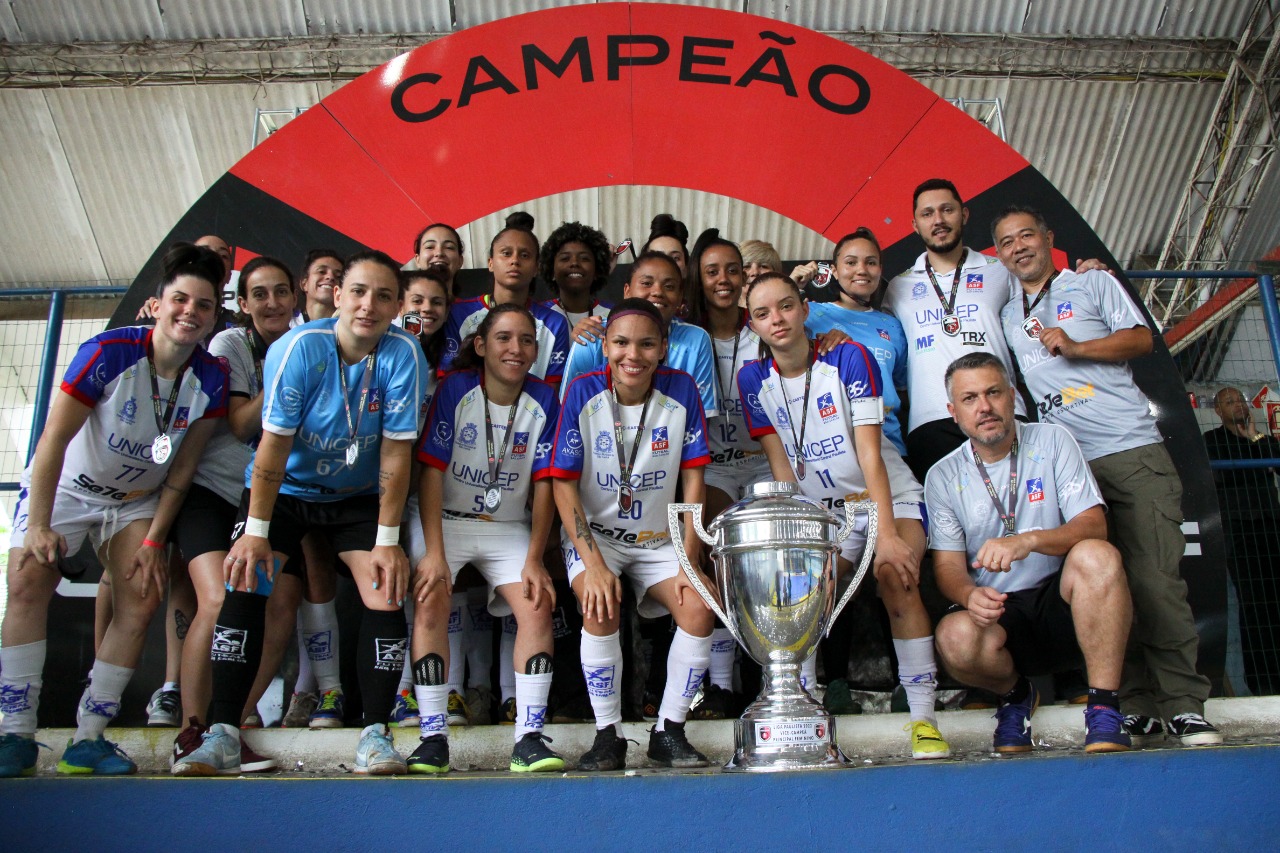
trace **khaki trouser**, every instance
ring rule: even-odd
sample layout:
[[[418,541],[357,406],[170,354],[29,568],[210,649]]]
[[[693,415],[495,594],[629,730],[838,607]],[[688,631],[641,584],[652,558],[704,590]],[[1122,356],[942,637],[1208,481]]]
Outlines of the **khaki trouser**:
[[[1198,636],[1186,595],[1187,587],[1178,568],[1186,544],[1180,528],[1182,488],[1178,474],[1163,444],[1153,444],[1093,459],[1089,464],[1108,506],[1109,538],[1122,555],[1133,601],[1134,616],[1121,691],[1123,713],[1169,718],[1188,712],[1202,714],[1210,686],[1209,680],[1197,672]]]

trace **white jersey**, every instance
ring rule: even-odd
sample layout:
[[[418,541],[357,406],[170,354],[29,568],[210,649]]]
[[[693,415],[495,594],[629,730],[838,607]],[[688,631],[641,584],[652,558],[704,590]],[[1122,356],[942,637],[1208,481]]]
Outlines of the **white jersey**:
[[[195,483],[214,492],[229,503],[238,506],[245,486],[244,474],[253,460],[253,447],[240,441],[231,431],[229,424],[225,420],[218,423],[206,446],[193,479]],[[249,400],[261,392],[261,370],[266,351],[265,342],[244,327],[224,330],[214,337],[209,346],[210,354],[223,360],[229,368],[229,396]]]
[[[608,368],[584,374],[571,382],[567,390],[556,433],[551,472],[555,478],[579,480],[579,494],[592,532],[617,547],[653,549],[669,542],[666,506],[676,500],[679,472],[686,468],[705,466],[710,460],[706,440],[706,424],[696,383],[686,372],[660,367],[653,376],[653,389],[644,418],[644,433],[638,435],[643,405],[619,406],[623,447],[617,446]],[[621,452],[633,467],[628,481],[634,493],[631,508],[625,512],[619,507]]]
[[[1012,277],[998,260],[968,249],[960,273],[954,308],[961,327],[954,336],[943,332],[942,321],[945,311],[926,271],[924,253],[918,258],[913,268],[891,280],[886,290],[882,308],[900,320],[907,337],[908,354],[909,432],[926,423],[949,419],[944,379],[946,369],[955,359],[973,352],[988,352],[1000,359],[1011,377],[1013,365],[1004,338],[1000,314],[1017,287]],[[945,298],[950,299],[955,270],[933,271]],[[1016,415],[1026,415],[1021,396],[1016,396]]]
[[[1077,443],[1066,430],[1053,424],[1017,424],[1017,493],[1014,511],[1015,533],[1054,529],[1094,506],[1105,505],[1097,485]],[[1003,524],[973,458],[972,442],[967,441],[930,468],[925,485],[925,497],[930,523],[930,546],[933,550],[964,552],[967,565],[971,566],[984,542],[1003,535]],[[1064,557],[1032,553],[1006,573],[970,569],[970,576],[976,584],[1007,592],[1037,588],[1060,569]],[[984,466],[1001,505],[1007,512],[1010,483],[1010,456]]]
[[[771,479],[767,460],[757,442],[752,439],[745,418],[737,381],[738,372],[748,363],[757,360],[760,354],[760,341],[758,335],[748,326],[744,326],[734,338],[712,340],[715,355],[714,374],[720,413],[708,419],[708,443],[711,455],[711,468],[730,470],[752,469],[758,471],[762,480]]]
[[[589,309],[584,312],[570,312],[565,309],[558,297],[541,303],[546,307],[558,313],[565,318],[570,334],[580,321],[588,317],[596,317],[606,320],[611,311],[611,307],[593,300]],[[573,343],[571,339],[570,346]]]
[[[1088,460],[1163,441],[1147,397],[1138,389],[1127,361],[1120,363],[1054,356],[1024,329],[1023,294],[1020,286],[1002,313],[1006,338],[1018,362],[1041,422],[1061,424],[1072,433]],[[1080,274],[1064,270],[1055,277],[1030,313],[1043,328],[1060,327],[1075,341],[1095,340],[1125,329],[1147,326],[1144,318],[1119,281],[1105,271],[1095,270]]]
[[[505,442],[506,451],[495,482],[490,479],[481,374],[470,369],[447,374],[435,394],[418,452],[418,460],[444,472],[443,513],[446,518],[486,521],[530,521],[529,503],[533,482],[547,476],[558,411],[556,392],[551,386],[533,377],[527,378],[512,419],[511,407],[489,403],[489,418],[492,426],[495,461]],[[495,512],[485,506],[485,492],[495,485],[501,489],[501,503]],[[511,438],[507,440],[507,420],[511,419]]]
[[[164,463],[152,459],[153,442],[158,436],[148,358],[152,328],[133,326],[109,330],[91,338],[80,346],[65,375],[60,389],[93,410],[84,426],[68,444],[57,488],[88,503],[110,506],[142,498],[159,488],[191,424],[201,418],[225,418],[227,403],[227,368],[200,346],[193,352],[188,368],[183,372],[167,431],[172,449]],[[167,408],[174,381],[156,377],[162,416]],[[20,477],[23,488],[30,486],[30,467]]]
[[[836,346],[829,354],[816,358],[811,371],[808,408],[804,406],[805,376],[782,379],[772,359],[751,362],[742,368],[738,379],[746,423],[753,438],[776,433],[782,442],[802,493],[833,510],[841,509],[846,501],[865,500],[869,494],[853,441],[853,429],[858,426],[883,424],[883,403],[879,365],[864,346],[851,341]],[[802,443],[806,476],[798,477],[795,444]],[[898,454],[882,454],[887,467],[894,458],[902,469],[906,467]],[[904,482],[901,471],[889,468],[890,483]]]

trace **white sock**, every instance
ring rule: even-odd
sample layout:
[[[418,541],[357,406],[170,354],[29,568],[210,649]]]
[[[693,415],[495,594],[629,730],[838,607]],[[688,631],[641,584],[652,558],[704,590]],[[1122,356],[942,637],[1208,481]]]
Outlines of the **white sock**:
[[[408,690],[412,690],[413,686],[411,654],[406,654],[399,685],[396,689],[398,693]],[[413,625],[413,596],[407,596],[403,605],[408,628],[408,633],[405,644],[405,649],[411,649]]]
[[[501,698],[503,703],[517,695],[518,678],[515,672],[513,662],[517,625],[514,615],[508,615],[503,618],[503,628],[500,645],[499,667]]]
[[[341,690],[340,666],[338,654],[339,632],[335,600],[322,603],[314,603],[303,600],[299,608],[298,619],[303,639],[315,678],[318,692],[322,693],[332,690]]]
[[[95,740],[102,735],[108,724],[118,713],[122,696],[133,674],[133,669],[113,665],[96,659],[92,669],[92,679],[87,694],[87,701],[82,702],[79,722],[73,741]]]
[[[619,632],[604,636],[593,635],[584,630],[581,635],[581,663],[598,730],[622,722],[620,686],[623,668],[623,660]]]
[[[801,686],[811,693],[817,684],[817,653],[811,656],[802,663],[800,676]]]
[[[732,691],[733,687],[733,674],[737,643],[731,632],[728,628],[715,628],[711,635],[709,674],[711,683],[725,690]]]
[[[420,736],[447,735],[447,706],[449,690],[449,684],[440,685],[414,685],[413,689],[419,707],[420,727]]]
[[[699,688],[706,673],[711,656],[712,636],[697,638],[677,627],[673,638],[667,661],[667,677],[658,714],[657,731],[663,731],[665,722],[684,723],[694,696]]]
[[[899,664],[899,679],[906,692],[912,721],[923,720],[936,725],[934,704],[937,685],[937,669],[934,652],[934,637],[930,636],[911,639],[894,639],[893,643]]]
[[[175,681],[165,681],[161,689],[164,692],[176,692],[180,690],[179,682]]]
[[[465,659],[463,653],[464,641],[468,632],[467,624],[470,620],[463,617],[466,610],[466,592],[455,592],[451,599],[451,608],[448,624],[448,637],[450,666],[447,678],[447,683],[450,691],[462,694],[464,690]]]
[[[317,693],[317,685],[300,622],[295,634],[298,656],[298,674],[294,689],[296,693],[308,692]]]
[[[546,719],[547,703],[552,681],[552,673],[537,674],[514,674],[516,704],[515,737],[517,741],[530,731],[542,731]]]
[[[468,672],[467,683],[468,687],[490,687],[493,661],[493,619],[487,608],[489,591],[487,586],[474,587],[467,591],[467,604],[471,633],[465,646]]]
[[[37,713],[42,685],[42,672],[47,652],[47,641],[41,640],[34,642],[0,649],[0,734],[16,734],[33,737],[37,729]]]

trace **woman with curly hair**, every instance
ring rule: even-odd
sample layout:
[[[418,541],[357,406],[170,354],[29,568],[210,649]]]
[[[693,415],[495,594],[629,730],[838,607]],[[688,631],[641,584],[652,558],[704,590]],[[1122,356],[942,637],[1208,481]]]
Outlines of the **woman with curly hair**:
[[[600,304],[594,297],[607,284],[612,253],[608,241],[602,232],[578,222],[567,222],[554,230],[542,247],[539,262],[539,276],[551,286],[557,297],[543,304],[563,315],[572,329],[586,317],[603,317],[608,315],[608,307]]]

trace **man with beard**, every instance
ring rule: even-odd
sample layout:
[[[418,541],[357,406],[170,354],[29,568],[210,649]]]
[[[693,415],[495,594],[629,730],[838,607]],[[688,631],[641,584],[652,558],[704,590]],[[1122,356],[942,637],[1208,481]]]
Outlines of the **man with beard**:
[[[908,343],[908,387],[907,462],[918,480],[923,481],[932,465],[961,444],[966,438],[948,413],[945,390],[939,378],[955,359],[972,352],[988,352],[995,356],[1011,376],[1013,368],[1000,326],[1000,310],[1013,296],[1012,279],[997,260],[963,246],[963,229],[969,215],[953,182],[935,177],[919,185],[913,193],[913,227],[927,247],[911,269],[890,280],[883,298],[883,308],[902,322]],[[1025,408],[1020,398],[1015,397],[1015,413],[1025,419]]]
[[[1128,361],[1152,351],[1153,335],[1142,314],[1119,281],[1105,271],[1056,270],[1052,259],[1053,237],[1040,213],[1028,207],[1010,206],[993,219],[992,234],[1001,262],[1020,283],[1019,294],[1002,309],[1003,334],[1016,358],[1041,421],[1066,427],[1078,442],[1110,510],[1110,539],[1122,555],[1134,606],[1133,640],[1122,689],[1126,728],[1138,747],[1164,739],[1166,720],[1170,734],[1187,747],[1221,743],[1221,734],[1202,717],[1210,681],[1196,671],[1199,639],[1179,567],[1184,548],[1180,478],[1164,445],[1148,400],[1135,383]]]

